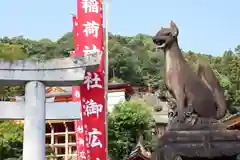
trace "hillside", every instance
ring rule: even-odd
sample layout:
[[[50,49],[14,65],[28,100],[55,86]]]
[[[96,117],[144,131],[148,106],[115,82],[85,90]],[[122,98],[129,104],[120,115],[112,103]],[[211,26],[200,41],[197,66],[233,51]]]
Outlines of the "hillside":
[[[125,37],[118,35],[109,34],[109,79],[115,79],[130,83],[134,85],[147,85],[152,87],[156,90],[163,87],[163,76],[164,58],[162,53],[156,50],[155,46],[152,42],[151,36],[140,34],[133,37]],[[0,38],[0,58],[9,59],[9,60],[29,58],[32,59],[47,59],[57,57],[62,57],[64,52],[73,49],[73,40],[72,33],[70,32],[64,35],[58,40],[54,42],[48,39],[44,38],[38,41],[25,38],[21,36],[10,38],[6,37]],[[240,46],[237,46],[234,51],[228,50],[223,53],[219,53],[220,57],[214,57],[210,55],[200,54],[199,52],[187,51],[183,51],[183,53],[190,62],[196,63],[198,57],[203,57],[211,63],[221,81],[221,83],[226,91],[227,98],[229,105],[240,106],[240,89],[238,84],[240,80]],[[22,87],[16,87],[12,88],[6,87],[5,92],[2,91],[2,97],[23,94]]]
[[[109,80],[113,80],[128,82],[134,85],[143,86],[151,86],[156,91],[164,91],[164,86],[163,79],[164,57],[163,53],[157,51],[150,36],[139,34],[133,37],[125,37],[118,35],[109,34]],[[45,38],[38,41],[24,38],[22,36],[10,38],[6,37],[0,39],[0,58],[11,60],[31,58],[29,59],[48,59],[58,57],[63,57],[64,53],[73,49],[73,41],[72,32],[67,33],[55,42]],[[228,50],[223,53],[218,53],[223,56],[215,57],[197,52],[187,51],[183,51],[183,54],[194,67],[198,57],[204,58],[210,62],[222,85],[225,90],[229,106],[229,111],[233,113],[237,112],[236,107],[232,106],[240,106],[240,88],[238,84],[240,83],[240,46],[237,46],[234,51]],[[0,121],[0,130],[2,130],[0,137],[0,158],[20,157],[22,150],[23,127],[8,121]],[[14,87],[5,87],[4,89],[0,89],[1,100],[8,100],[9,96],[23,95],[24,91],[23,86],[18,86]]]

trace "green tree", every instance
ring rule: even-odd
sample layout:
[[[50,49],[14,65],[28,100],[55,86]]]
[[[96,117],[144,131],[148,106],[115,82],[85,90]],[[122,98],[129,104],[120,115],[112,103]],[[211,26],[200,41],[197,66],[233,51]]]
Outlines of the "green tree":
[[[21,124],[17,124],[13,121],[0,121],[0,159],[15,158],[20,158],[22,157],[23,133],[23,125]]]
[[[109,152],[110,156],[113,160],[122,159],[130,154],[131,150],[135,147],[137,138],[138,138],[138,133],[141,133],[143,136],[145,141],[145,145],[147,148],[151,148],[151,142],[152,136],[151,132],[153,119],[152,118],[152,108],[142,101],[140,100],[132,100],[127,102],[121,103],[115,106],[112,113],[109,113],[108,118],[108,144]]]
[[[155,46],[152,42],[151,37],[143,34],[139,34],[133,37],[125,37],[117,35],[110,35],[109,40],[109,74],[111,79],[114,76],[119,78],[126,82],[128,82],[134,85],[143,86],[151,86],[154,88],[158,88],[158,81],[162,79],[163,75],[163,68],[164,62],[163,53],[156,51]]]
[[[10,60],[11,61],[15,60],[19,60],[26,59],[27,58],[27,54],[25,54],[24,50],[24,46],[19,44],[18,44],[0,43],[0,59]],[[23,86],[18,86],[12,87],[6,86],[4,87],[0,87],[0,95],[1,100],[8,100],[7,96],[14,96],[23,94]]]

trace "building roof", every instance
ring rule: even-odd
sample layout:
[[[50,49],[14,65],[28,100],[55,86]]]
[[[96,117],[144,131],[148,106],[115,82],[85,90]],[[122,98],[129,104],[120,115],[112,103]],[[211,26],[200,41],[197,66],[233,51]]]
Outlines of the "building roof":
[[[59,92],[67,92],[72,90],[72,87],[46,87],[46,89],[45,93],[48,94],[46,93],[51,93],[56,92],[54,93]]]
[[[108,89],[119,89],[132,87],[131,85],[127,83],[111,82],[109,83],[108,84]],[[72,87],[47,87],[46,90],[47,92],[52,91],[61,91],[59,92],[63,91],[68,92],[68,91],[72,91]]]
[[[227,121],[231,119],[233,119],[239,116],[240,116],[240,112],[238,112],[236,113],[231,115],[223,119],[222,122]]]
[[[46,87],[46,98],[57,97],[61,97],[66,98],[68,95],[68,97],[72,95],[72,87]],[[121,89],[124,89],[126,93],[131,94],[135,93],[134,92],[133,89],[131,85],[127,83],[119,83],[113,82],[115,83],[109,83],[108,88],[110,93],[112,90],[113,92],[118,91]],[[13,101],[20,100],[20,101],[24,99],[24,96],[16,96],[18,97],[14,97],[10,100]]]
[[[230,115],[230,116],[223,119],[222,122],[227,125],[227,128],[232,129],[239,128],[240,130],[240,112],[237,113],[232,115]]]
[[[143,144],[143,140],[144,142],[142,134],[137,134],[139,135],[138,138],[137,143],[135,147],[130,154],[126,159],[127,160],[139,159],[146,160],[150,160],[151,156],[151,152],[147,151],[144,147]]]
[[[149,153],[144,153],[144,151],[142,151],[141,146],[136,146],[134,149],[126,159],[127,160],[131,160],[135,159],[140,158],[143,160],[150,160],[150,156],[151,157]]]
[[[71,97],[72,91],[72,87],[46,87],[46,101],[49,102],[61,102],[66,101],[64,102],[72,101]],[[156,123],[168,124],[168,106],[166,102],[163,102],[159,101],[159,99],[154,96],[148,96],[148,100],[149,98],[151,102],[152,100],[154,105],[155,104],[159,103],[160,107],[161,105],[162,107],[161,111],[156,112],[155,110],[153,113],[153,117]],[[125,83],[111,82],[113,83],[109,83],[109,87],[108,85],[109,91],[116,91],[118,92],[123,89],[128,93],[134,93],[133,88],[130,84],[126,83]],[[12,101],[23,101],[24,99],[24,97],[20,97],[22,96],[18,97],[12,98]],[[158,102],[157,103],[155,99],[157,99]]]

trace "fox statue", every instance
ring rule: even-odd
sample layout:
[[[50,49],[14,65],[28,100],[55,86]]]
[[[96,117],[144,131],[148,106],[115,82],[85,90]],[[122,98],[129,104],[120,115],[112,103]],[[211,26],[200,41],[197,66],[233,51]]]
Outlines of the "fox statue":
[[[197,73],[192,70],[192,69],[184,58],[181,52],[178,42],[179,29],[172,20],[169,28],[161,28],[153,38],[153,42],[157,45],[159,49],[163,50],[165,57],[165,83],[168,90],[172,94],[176,101],[176,109],[178,121],[184,122],[186,116],[184,110],[188,107],[192,108],[194,113],[201,117],[217,119],[218,120],[224,117],[226,113],[226,104],[223,90],[211,67],[207,64],[202,62],[199,65]]]

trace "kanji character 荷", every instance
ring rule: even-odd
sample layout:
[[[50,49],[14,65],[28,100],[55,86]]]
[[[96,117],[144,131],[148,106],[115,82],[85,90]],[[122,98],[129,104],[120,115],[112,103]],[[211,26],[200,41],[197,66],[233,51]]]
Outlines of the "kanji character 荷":
[[[82,31],[84,32],[86,37],[89,37],[87,36],[92,35],[97,38],[98,37],[98,33],[100,25],[94,21],[91,22],[87,21],[85,25],[84,23],[83,26],[86,28]]]

